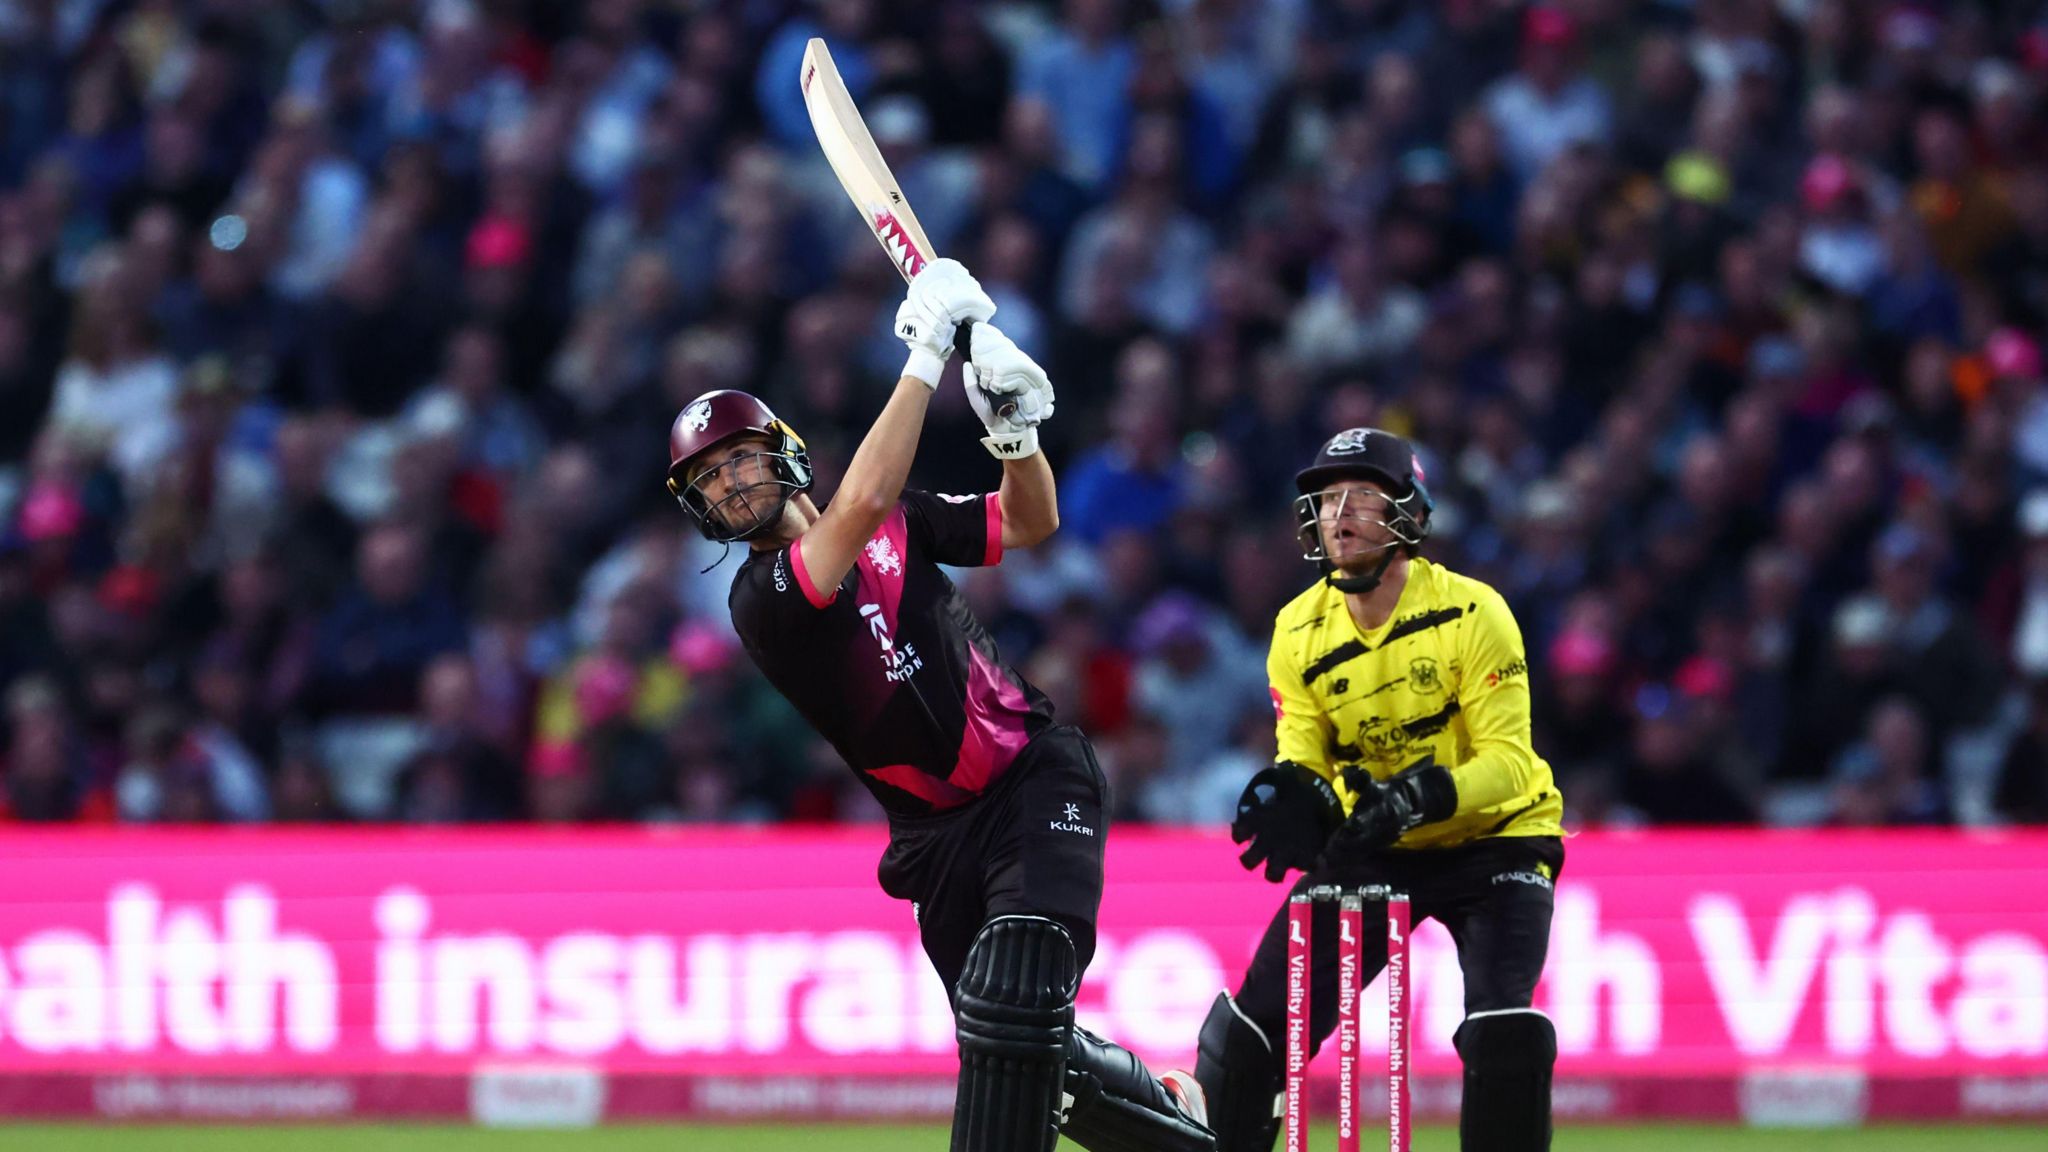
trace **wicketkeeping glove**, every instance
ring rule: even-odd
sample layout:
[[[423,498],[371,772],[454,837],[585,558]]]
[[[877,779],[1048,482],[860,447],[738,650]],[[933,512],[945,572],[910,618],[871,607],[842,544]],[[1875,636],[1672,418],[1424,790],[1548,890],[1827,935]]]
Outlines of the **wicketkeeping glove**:
[[[972,275],[956,260],[940,259],[928,263],[912,281],[895,317],[895,332],[911,350],[903,372],[936,390],[946,360],[952,353],[956,327],[964,321],[985,322],[995,313],[995,305]]]
[[[1390,846],[1415,827],[1449,818],[1457,809],[1456,785],[1447,769],[1438,765],[1432,755],[1417,761],[1386,781],[1379,781],[1357,766],[1345,768],[1344,781],[1357,797],[1350,815],[1329,843],[1333,853],[1347,848],[1373,850]]]
[[[1036,426],[1052,416],[1055,406],[1054,391],[1043,368],[993,325],[979,324],[970,334],[970,362],[962,377],[970,404],[988,432],[982,442],[997,459],[1027,458],[1039,450]]]
[[[1243,791],[1231,829],[1233,842],[1250,844],[1239,860],[1250,871],[1264,861],[1267,880],[1280,882],[1289,869],[1308,870],[1320,859],[1331,834],[1344,819],[1341,804],[1332,783],[1309,769],[1293,762],[1282,762],[1256,773]]]

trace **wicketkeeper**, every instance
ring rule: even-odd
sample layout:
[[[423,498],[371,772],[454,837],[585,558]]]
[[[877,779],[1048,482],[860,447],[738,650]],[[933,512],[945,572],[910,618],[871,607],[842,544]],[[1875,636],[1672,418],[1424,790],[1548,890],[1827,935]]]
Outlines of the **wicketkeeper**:
[[[1563,862],[1561,800],[1548,765],[1531,747],[1528,673],[1522,639],[1506,604],[1494,589],[1418,556],[1429,530],[1432,502],[1410,444],[1382,430],[1357,427],[1333,437],[1298,477],[1296,509],[1304,556],[1319,563],[1324,576],[1279,612],[1267,667],[1277,726],[1277,763],[1255,775],[1241,797],[1232,831],[1246,865],[1278,883],[1290,869],[1304,872],[1294,886],[1387,884],[1411,894],[1413,916],[1442,922],[1457,945],[1465,986],[1465,1017],[1453,1038],[1465,1069],[1460,1141],[1467,1152],[1531,1152],[1549,1147],[1554,1028],[1531,1003],[1547,950],[1555,880]],[[1274,1144],[1282,1102],[1288,917],[1285,902],[1267,928],[1236,995],[1220,994],[1200,1034],[1197,1069],[1220,1152],[1266,1152]],[[1337,907],[1326,901],[1314,905],[1309,1031],[1312,1052],[1337,1026]],[[1384,938],[1376,957],[1368,944],[1360,986],[1385,965]]]
[[[940,566],[995,565],[1006,549],[1036,545],[1058,527],[1053,474],[1037,446],[1037,426],[1054,413],[1054,392],[1042,368],[989,323],[995,306],[962,265],[939,259],[916,276],[894,322],[910,353],[901,377],[824,510],[811,500],[812,471],[802,440],[758,399],[740,391],[712,391],[685,407],[671,426],[669,488],[709,539],[749,545],[730,592],[731,617],[751,659],[857,773],[888,813],[891,836],[878,873],[884,891],[911,904],[925,949],[953,1002],[961,1060],[952,1142],[954,1152],[1050,1152],[1059,1133],[1094,1152],[1208,1152],[1199,1086],[1183,1071],[1156,1080],[1132,1054],[1074,1026],[1074,995],[1095,947],[1108,811],[1106,779],[1080,730],[1056,722],[1048,699],[1009,667]],[[962,321],[973,321],[966,389],[1004,473],[999,492],[960,497],[904,490],[928,404]]]

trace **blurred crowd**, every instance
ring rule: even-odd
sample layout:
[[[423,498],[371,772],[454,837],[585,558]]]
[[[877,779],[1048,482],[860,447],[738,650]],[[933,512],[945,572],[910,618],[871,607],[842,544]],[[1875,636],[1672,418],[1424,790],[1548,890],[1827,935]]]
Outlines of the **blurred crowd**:
[[[723,611],[734,559],[697,537],[663,490],[665,427],[680,404],[714,386],[756,390],[807,438],[828,493],[901,361],[887,324],[902,287],[822,162],[796,84],[802,45],[823,35],[936,247],[973,268],[1000,306],[996,322],[1050,367],[1061,403],[1045,439],[1060,477],[1063,530],[1048,546],[957,577],[1011,660],[1098,739],[1122,821],[1219,822],[1272,745],[1262,668],[1273,612],[1316,576],[1293,537],[1291,475],[1335,429],[1373,423],[1416,440],[1438,505],[1429,554],[1499,586],[1525,629],[1536,699],[1536,746],[1557,769],[1574,825],[1736,823],[1868,825],[2048,820],[2048,4],[1811,0],[1097,0],[914,3],[873,0],[3,0],[0,31],[0,817],[18,821],[873,820],[860,786],[750,669]],[[959,389],[940,390],[913,483],[942,492],[987,491],[999,476]]]

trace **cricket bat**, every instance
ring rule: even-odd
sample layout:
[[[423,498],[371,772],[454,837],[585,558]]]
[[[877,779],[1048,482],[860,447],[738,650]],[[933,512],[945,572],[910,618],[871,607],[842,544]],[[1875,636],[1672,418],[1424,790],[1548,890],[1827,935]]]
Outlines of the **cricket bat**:
[[[811,38],[802,57],[800,83],[805,104],[818,141],[840,184],[907,283],[937,255],[878,149],[822,38]],[[971,320],[959,324],[953,345],[960,354],[969,356]]]

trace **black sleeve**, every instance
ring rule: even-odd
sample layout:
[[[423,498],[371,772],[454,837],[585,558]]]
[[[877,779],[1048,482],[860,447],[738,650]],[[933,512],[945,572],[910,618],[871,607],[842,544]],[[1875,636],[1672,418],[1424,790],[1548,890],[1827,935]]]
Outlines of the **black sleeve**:
[[[728,603],[735,631],[750,648],[800,630],[810,623],[819,613],[806,596],[795,575],[791,550],[785,548],[776,552],[758,555],[750,559],[736,576],[729,595]]]
[[[1001,515],[997,493],[964,496],[942,495],[907,489],[902,498],[908,533],[914,545],[937,563],[958,567],[991,566],[1001,561]]]

